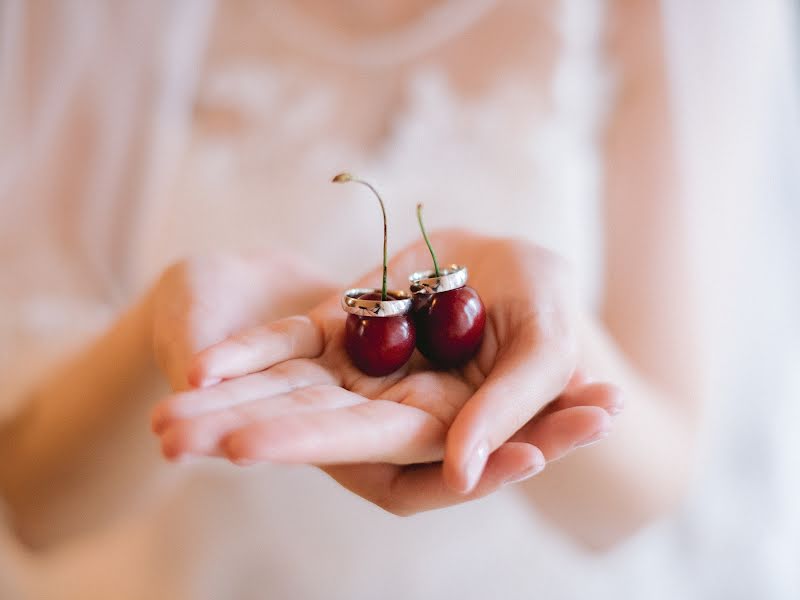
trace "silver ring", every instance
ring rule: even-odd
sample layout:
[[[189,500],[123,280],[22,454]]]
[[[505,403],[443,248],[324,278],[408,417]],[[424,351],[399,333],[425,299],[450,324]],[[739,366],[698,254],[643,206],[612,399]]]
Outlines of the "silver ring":
[[[429,270],[412,273],[409,277],[412,293],[429,294],[457,289],[465,286],[468,278],[468,269],[464,266],[454,264],[444,269],[440,269],[440,276],[437,277],[434,270]]]
[[[387,294],[396,299],[388,299],[384,301],[378,300],[360,299],[359,296],[372,293],[381,294],[381,289],[365,288],[353,288],[344,292],[341,303],[343,309],[347,312],[358,316],[373,317],[388,317],[404,315],[411,310],[412,300],[408,292],[397,290],[387,290]]]

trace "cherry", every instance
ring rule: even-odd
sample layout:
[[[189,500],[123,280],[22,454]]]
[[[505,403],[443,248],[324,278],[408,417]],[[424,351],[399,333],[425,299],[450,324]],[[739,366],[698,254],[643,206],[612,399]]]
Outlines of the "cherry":
[[[414,305],[414,319],[417,330],[417,347],[423,355],[436,365],[443,368],[452,368],[462,365],[475,355],[482,341],[486,318],[484,306],[476,290],[468,286],[431,294],[417,294]]]
[[[413,274],[410,278],[414,295],[414,319],[417,330],[417,347],[424,356],[438,367],[451,368],[463,365],[476,354],[482,342],[486,319],[485,308],[476,290],[466,285],[467,269],[457,265],[441,270],[425,230],[422,218],[422,205],[418,204],[417,211],[419,226],[434,263],[434,269]]]
[[[400,291],[387,292],[387,224],[384,204],[376,189],[370,184],[347,173],[341,173],[332,178],[335,183],[355,182],[365,186],[371,190],[379,202],[383,218],[383,269],[381,289],[354,289],[346,291],[342,299],[342,308],[349,313],[345,327],[345,348],[354,365],[367,375],[376,377],[390,374],[404,365],[410,359],[415,347],[416,337],[414,321],[410,314],[412,301],[407,293]]]
[[[396,371],[408,361],[414,351],[416,338],[414,322],[410,314],[387,317],[372,317],[349,314],[346,320],[345,344],[348,354],[355,365],[364,373],[371,376],[384,376]],[[359,300],[380,300],[380,293],[367,293],[359,296]],[[399,299],[389,294],[390,299]]]

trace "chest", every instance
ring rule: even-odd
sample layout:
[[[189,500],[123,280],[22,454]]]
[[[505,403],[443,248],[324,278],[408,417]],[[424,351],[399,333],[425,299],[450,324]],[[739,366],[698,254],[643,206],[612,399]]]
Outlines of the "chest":
[[[381,230],[377,210],[356,192],[331,189],[330,175],[346,169],[371,180],[381,189],[387,202],[391,252],[417,237],[414,204],[425,202],[430,227],[465,227],[495,234],[528,237],[573,257],[586,251],[586,224],[596,200],[593,178],[593,120],[576,112],[558,83],[593,60],[587,44],[579,57],[572,52],[573,40],[555,3],[494,2],[492,8],[431,45],[419,40],[420,50],[387,47],[374,40],[353,42],[333,41],[273,13],[243,16],[222,6],[196,96],[190,140],[175,181],[158,244],[160,257],[244,245],[278,245],[303,253],[346,278],[373,266],[379,257]],[[365,43],[380,60],[366,62],[349,58],[365,55]]]

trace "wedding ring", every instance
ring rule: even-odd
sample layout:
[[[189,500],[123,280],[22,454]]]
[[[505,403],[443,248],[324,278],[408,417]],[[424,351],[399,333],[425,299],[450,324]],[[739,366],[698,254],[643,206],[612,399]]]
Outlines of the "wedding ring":
[[[344,292],[341,303],[343,309],[347,312],[358,316],[373,317],[388,317],[404,315],[411,310],[412,300],[408,292],[397,290],[387,290],[387,300],[383,301],[379,299],[374,300],[358,298],[366,294],[376,294],[380,296],[382,290],[369,288],[353,288]]]
[[[429,294],[457,289],[465,286],[468,278],[468,272],[465,266],[453,264],[446,268],[439,271],[440,275],[437,277],[434,270],[419,271],[411,274],[409,278],[412,293]]]

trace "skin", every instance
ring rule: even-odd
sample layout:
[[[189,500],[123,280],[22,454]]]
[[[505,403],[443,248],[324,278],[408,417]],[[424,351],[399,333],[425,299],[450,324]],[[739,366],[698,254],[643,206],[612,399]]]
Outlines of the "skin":
[[[151,404],[143,400],[164,393],[163,375],[175,391],[186,393],[197,374],[191,365],[197,352],[252,325],[288,314],[292,308],[312,307],[323,296],[336,297],[336,323],[342,324],[344,314],[338,307],[338,292],[309,266],[292,257],[271,253],[259,253],[247,256],[211,256],[180,263],[167,270],[152,290],[101,338],[54,373],[36,391],[24,413],[1,432],[0,447],[6,460],[0,463],[0,483],[19,535],[33,547],[44,547],[103,520],[147,490],[146,483],[163,470],[147,451],[146,416]],[[369,464],[326,465],[327,471],[349,489],[395,513],[404,514],[460,503],[492,492],[510,481],[541,471],[546,460],[562,456],[595,432],[620,405],[615,392],[604,386],[582,389],[576,376],[574,389],[559,398],[560,415],[552,415],[542,424],[530,427],[524,439],[538,445],[511,440],[492,455],[476,487],[467,495],[446,486],[442,465],[402,469],[390,464],[374,464],[375,455],[360,458]],[[399,445],[383,458],[408,463],[442,456],[440,421],[426,417],[423,410],[408,410],[433,432],[426,449],[418,448],[409,440],[402,459]],[[274,288],[288,270],[294,274],[286,290]],[[290,333],[303,319],[280,320]],[[432,384],[423,372],[419,374],[416,383]],[[127,469],[124,481],[113,475],[120,468]],[[240,334],[234,339],[245,345],[251,342]],[[246,378],[224,385],[249,384]],[[130,464],[130,458],[145,458]]]
[[[402,370],[385,377],[367,377],[352,364],[344,349],[344,317],[337,292],[307,314],[249,329],[200,353],[190,365],[190,381],[201,387],[170,396],[154,410],[153,428],[162,438],[163,453],[172,460],[197,455],[224,456],[241,465],[262,461],[338,466],[328,470],[341,484],[392,511],[406,514],[432,507],[426,489],[434,487],[453,504],[475,492],[489,456],[508,443],[529,445],[505,447],[495,461],[518,460],[517,473],[540,470],[545,460],[556,460],[582,444],[608,434],[622,401],[610,385],[581,386],[574,377],[577,367],[576,317],[566,269],[558,257],[529,243],[483,237],[457,231],[437,235],[435,243],[450,256],[459,256],[470,265],[474,286],[482,290],[488,313],[485,339],[476,357],[458,370],[435,371],[419,354]],[[426,260],[427,248],[418,242],[391,261],[391,272],[408,272]],[[379,275],[377,271],[354,285],[362,287]],[[513,282],[503,288],[492,284],[498,280]],[[561,403],[540,414],[555,398]]]
[[[187,366],[193,354],[244,327],[313,307],[334,289],[312,267],[282,252],[263,251],[234,255],[200,256],[170,266],[144,296],[118,319],[116,323],[85,348],[49,373],[31,393],[24,411],[0,429],[0,492],[10,511],[18,535],[32,547],[44,547],[75,533],[75,528],[90,527],[109,518],[149,489],[148,484],[164,474],[149,435],[149,413],[155,401],[170,390],[188,389]],[[295,289],[283,276],[290,271],[302,285]],[[274,282],[285,282],[285,289],[276,288]],[[127,474],[123,480],[116,476],[121,469]]]
[[[705,378],[709,335],[700,316],[712,309],[698,292],[698,283],[710,275],[701,270],[708,245],[720,243],[712,234],[715,224],[698,222],[699,214],[681,192],[681,173],[676,165],[660,17],[660,3],[617,0],[608,4],[609,32],[605,40],[607,53],[620,77],[604,137],[605,196],[603,220],[605,224],[604,291],[598,316],[585,319],[585,346],[582,350],[587,369],[619,383],[629,401],[613,437],[589,452],[575,453],[524,487],[540,511],[591,548],[607,548],[656,518],[674,509],[686,489],[709,386]],[[564,497],[578,500],[568,507]]]

